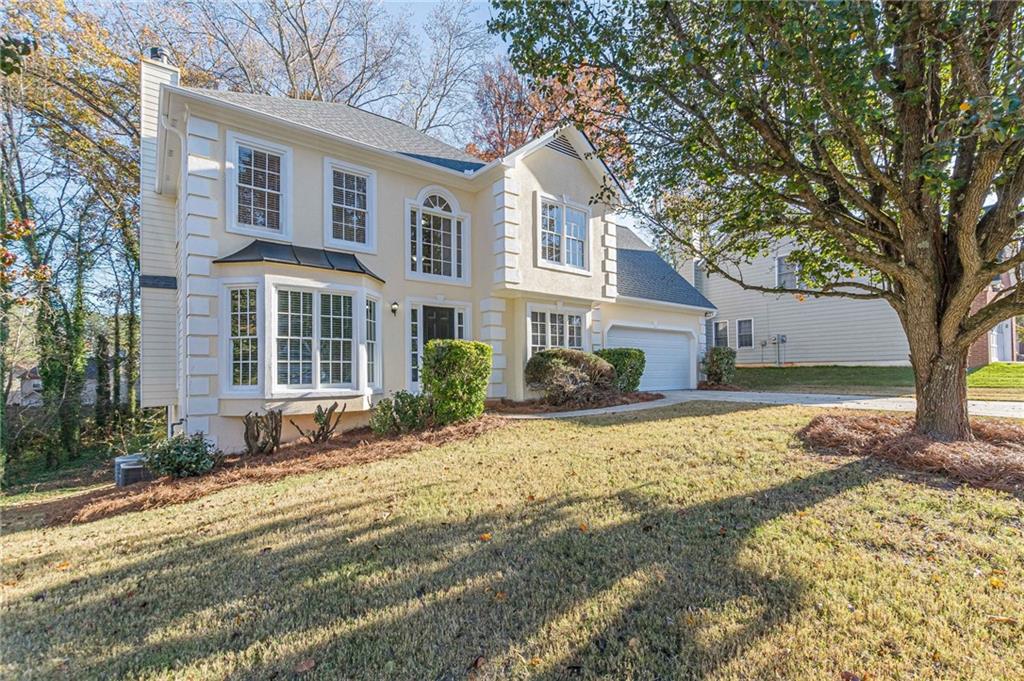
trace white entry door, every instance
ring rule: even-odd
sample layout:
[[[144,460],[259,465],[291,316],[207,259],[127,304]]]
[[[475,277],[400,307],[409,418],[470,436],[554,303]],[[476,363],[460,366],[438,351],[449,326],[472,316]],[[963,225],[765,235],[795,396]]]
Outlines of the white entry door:
[[[695,387],[691,375],[691,337],[683,332],[615,326],[609,330],[606,340],[606,347],[621,347],[638,348],[644,351],[646,356],[646,366],[640,385],[640,390],[663,390],[690,389]]]

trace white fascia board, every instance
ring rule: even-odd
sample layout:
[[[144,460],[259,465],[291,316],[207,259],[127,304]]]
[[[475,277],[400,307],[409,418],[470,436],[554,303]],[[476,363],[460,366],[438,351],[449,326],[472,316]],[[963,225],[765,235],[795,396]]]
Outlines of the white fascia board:
[[[634,305],[641,305],[666,309],[689,310],[704,312],[713,312],[717,313],[717,308],[713,307],[699,306],[647,299],[629,296],[617,296],[613,302],[618,303]]]

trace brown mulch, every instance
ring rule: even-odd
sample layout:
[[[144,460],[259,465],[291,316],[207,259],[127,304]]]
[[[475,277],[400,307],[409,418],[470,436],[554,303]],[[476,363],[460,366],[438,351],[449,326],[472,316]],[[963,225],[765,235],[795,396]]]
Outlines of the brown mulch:
[[[914,420],[912,416],[900,415],[827,414],[816,417],[797,434],[808,445],[845,455],[871,456],[887,460],[911,469],[942,474],[955,480],[979,487],[985,487],[1017,494],[1024,493],[1024,426],[1000,420],[972,420],[971,424],[976,440],[944,442],[913,432]]]
[[[473,421],[395,438],[377,437],[367,428],[356,429],[320,445],[297,443],[285,445],[272,455],[262,456],[234,455],[227,457],[209,474],[198,477],[177,479],[164,478],[123,488],[107,488],[46,502],[9,507],[5,512],[6,520],[19,520],[18,512],[31,516],[33,526],[50,526],[71,523],[88,522],[124,513],[178,504],[197,499],[236,485],[267,482],[289,476],[390,459],[429,447],[472,438],[505,425],[508,421],[487,415]]]
[[[488,403],[487,412],[497,414],[533,414],[556,413],[608,407],[647,402],[664,398],[664,394],[653,392],[632,392],[630,393],[623,393],[607,399],[584,405],[554,405],[546,403],[539,399],[516,401],[505,399]]]

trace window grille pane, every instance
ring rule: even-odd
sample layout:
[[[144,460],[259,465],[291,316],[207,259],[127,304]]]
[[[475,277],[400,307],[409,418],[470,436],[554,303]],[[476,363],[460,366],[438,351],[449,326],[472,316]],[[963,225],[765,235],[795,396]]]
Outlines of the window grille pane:
[[[338,170],[333,170],[332,226],[332,234],[335,239],[366,244],[367,203],[367,186],[365,177]]]
[[[377,337],[377,304],[375,300],[366,299],[366,340],[367,362],[367,381],[370,386],[377,384],[376,361]]]
[[[289,385],[312,385],[313,312],[313,293],[303,291],[291,291],[281,289],[278,293],[278,336],[276,340],[278,365],[277,378],[279,383]]]
[[[581,315],[567,315],[567,322],[568,340],[567,347],[575,349],[583,349],[583,320]]]
[[[254,149],[240,144],[238,148],[237,179],[237,213],[236,218],[239,224],[270,229],[278,232],[281,227],[281,159],[279,155]]]
[[[566,232],[565,236],[566,258],[566,264],[581,268],[585,267],[585,260],[587,225],[587,218],[586,213],[572,208],[566,208]]]
[[[531,312],[531,354],[541,351],[547,347],[547,313],[541,312]]]
[[[541,255],[543,259],[550,262],[561,263],[562,257],[562,213],[560,205],[542,202],[541,207]]]
[[[549,322],[550,344],[553,347],[566,347],[565,324],[565,314],[550,313],[548,317]]]
[[[418,364],[419,358],[418,348],[419,340],[419,311],[417,307],[410,310],[410,340],[411,354],[410,358],[411,374],[411,383],[418,383],[419,373],[419,368]]]
[[[258,386],[259,365],[257,307],[257,293],[255,287],[245,289],[231,289],[230,294],[230,313],[231,381],[232,386]]]
[[[320,293],[320,342],[319,375],[321,384],[342,385],[352,383],[354,374],[353,353],[353,298],[347,295]]]

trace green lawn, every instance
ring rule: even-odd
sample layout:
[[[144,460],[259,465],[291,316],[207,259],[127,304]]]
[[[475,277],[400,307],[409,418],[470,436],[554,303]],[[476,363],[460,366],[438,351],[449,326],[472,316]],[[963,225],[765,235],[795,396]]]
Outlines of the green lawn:
[[[875,679],[1017,679],[1024,660],[1024,500],[1002,493],[959,487],[933,476],[905,473],[875,461],[824,456],[804,450],[793,434],[817,412],[794,407],[690,403],[653,411],[590,420],[518,422],[472,440],[421,450],[408,456],[269,483],[235,487],[190,503],[57,528],[6,532],[3,538],[2,678],[249,679],[253,678],[392,679],[838,679],[844,670]],[[16,497],[3,512],[10,519],[23,512]]]
[[[808,392],[897,396],[913,396],[914,376],[911,367],[839,366],[794,366],[779,367],[738,368],[734,382],[737,386],[757,391]],[[969,399],[1024,401],[1024,364],[994,363],[971,372],[968,376]]]

